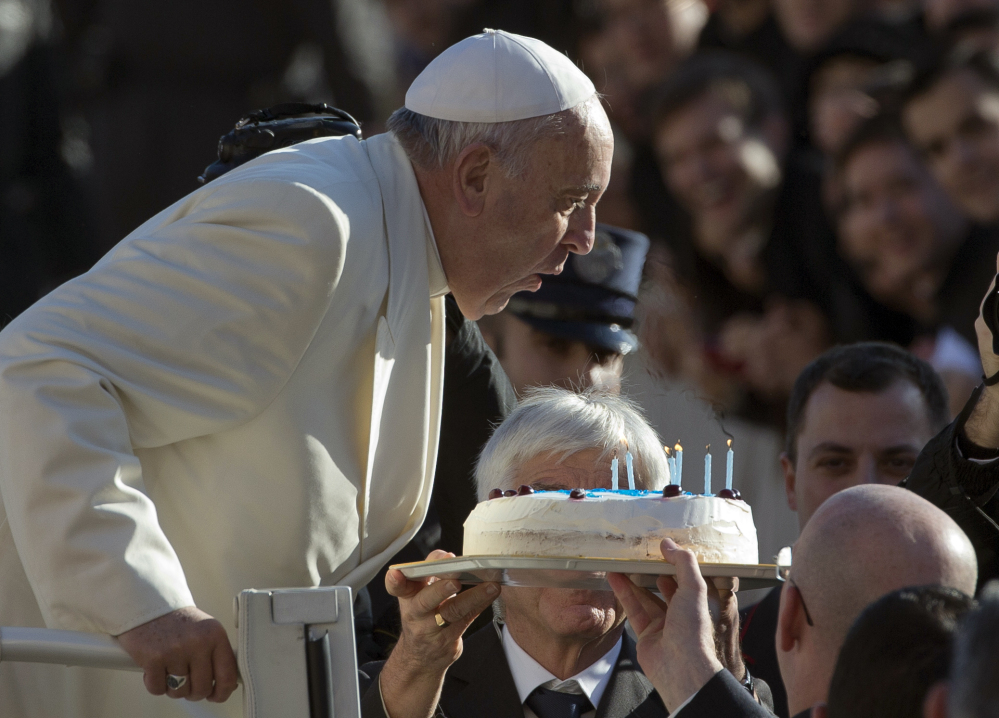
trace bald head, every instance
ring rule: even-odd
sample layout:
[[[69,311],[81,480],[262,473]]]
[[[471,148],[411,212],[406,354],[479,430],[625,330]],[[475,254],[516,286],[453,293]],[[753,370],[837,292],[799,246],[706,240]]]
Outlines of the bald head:
[[[895,589],[919,585],[943,585],[973,596],[978,576],[975,552],[965,533],[947,514],[907,489],[884,485],[861,485],[838,492],[821,505],[806,525],[795,547],[791,579],[796,590],[783,592],[778,633],[778,655],[787,686],[792,714],[824,699],[835,661],[849,627],[866,606]],[[804,616],[798,614],[802,600],[814,626],[806,626]]]
[[[839,492],[822,504],[805,527],[795,547],[792,576],[796,584],[806,591],[808,606],[818,626],[826,626],[829,633],[843,637],[854,620],[867,605],[891,591],[908,586],[936,584],[956,588],[970,595],[974,594],[977,577],[975,550],[961,528],[944,512],[909,490],[887,485],[862,485]]]

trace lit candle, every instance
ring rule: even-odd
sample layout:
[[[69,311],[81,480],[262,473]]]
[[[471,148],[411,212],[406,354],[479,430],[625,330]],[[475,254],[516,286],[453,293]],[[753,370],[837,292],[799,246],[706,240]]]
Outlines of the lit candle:
[[[612,480],[611,484],[612,490],[618,490],[618,464],[617,451],[615,450],[611,464]]]
[[[675,459],[672,455],[668,446],[664,446],[665,453],[666,453],[670,479],[669,484],[677,483],[676,476],[676,468]]]
[[[630,451],[626,451],[626,467],[628,483],[628,490],[635,491],[635,481],[633,465],[633,457]]]
[[[674,483],[679,486],[682,482],[682,446],[678,443],[674,446],[675,456],[676,476],[674,480]]]
[[[733,486],[733,471],[734,453],[732,447],[732,441],[730,438],[728,441],[727,461],[726,466],[726,489],[732,490]]]
[[[704,482],[704,495],[709,496],[711,495],[711,463],[710,444],[706,446]]]

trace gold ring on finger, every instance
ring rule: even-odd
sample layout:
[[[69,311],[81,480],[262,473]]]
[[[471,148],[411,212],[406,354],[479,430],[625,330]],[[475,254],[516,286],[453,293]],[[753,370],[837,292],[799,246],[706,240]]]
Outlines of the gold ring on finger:
[[[450,623],[444,619],[439,611],[435,613],[434,617],[437,624],[440,628],[444,628],[450,625]]]

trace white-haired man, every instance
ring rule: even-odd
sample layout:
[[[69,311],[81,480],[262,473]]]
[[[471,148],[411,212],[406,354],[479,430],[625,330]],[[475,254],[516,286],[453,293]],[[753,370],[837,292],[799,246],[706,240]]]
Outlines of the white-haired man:
[[[418,529],[427,511],[438,440],[444,343],[443,296],[450,290],[469,319],[500,310],[512,293],[538,287],[541,274],[559,272],[569,252],[586,253],[594,242],[595,206],[608,182],[614,139],[592,84],[567,58],[534,39],[489,30],[445,50],[414,82],[387,133],[362,142],[350,137],[317,140],[263,156],[217,179],[143,224],[85,275],[61,287],[7,326],[0,337],[0,483],[7,520],[0,525],[0,624],[40,625],[112,634],[143,668],[148,693],[224,702],[236,688],[236,662],[228,639],[233,595],[250,586],[364,585]],[[0,668],[0,715],[59,715],[68,704],[74,716],[186,714],[183,706],[145,695],[141,681],[129,675],[2,664]],[[205,715],[240,715],[239,700],[198,709]]]
[[[652,686],[638,668],[634,643],[624,632],[622,608],[610,591],[503,586],[496,613],[500,620],[477,631],[462,644],[462,634],[482,609],[461,595],[449,599],[458,587],[448,580],[433,582],[406,581],[398,571],[390,571],[386,580],[389,591],[399,597],[403,623],[401,638],[387,662],[361,669],[378,679],[366,693],[362,709],[366,718],[427,718],[437,707],[450,718],[475,718],[494,716],[613,718],[635,715],[650,718],[667,714]],[[657,490],[667,483],[668,470],[658,437],[628,401],[592,391],[580,395],[555,388],[532,390],[497,430],[484,449],[476,471],[479,499],[485,501],[492,488],[509,489],[525,485],[537,489],[610,488],[611,459],[625,436],[635,457],[637,487]],[[729,622],[735,618],[733,593],[720,592]],[[435,617],[438,612],[450,625],[439,627]],[[738,650],[733,650],[727,664],[738,661]]]

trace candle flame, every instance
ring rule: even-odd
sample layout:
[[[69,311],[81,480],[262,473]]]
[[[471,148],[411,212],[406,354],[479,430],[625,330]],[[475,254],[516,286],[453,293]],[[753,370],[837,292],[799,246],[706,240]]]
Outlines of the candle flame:
[[[666,454],[667,457],[669,457],[671,453],[670,450],[671,449],[667,446],[664,446],[664,450]]]
[[[710,451],[710,449],[711,445],[709,444],[707,445],[706,446],[706,451]]]
[[[732,445],[732,439],[728,439],[727,444],[727,445],[730,449]]]
[[[678,442],[674,447],[676,451],[682,451],[682,447]]]

